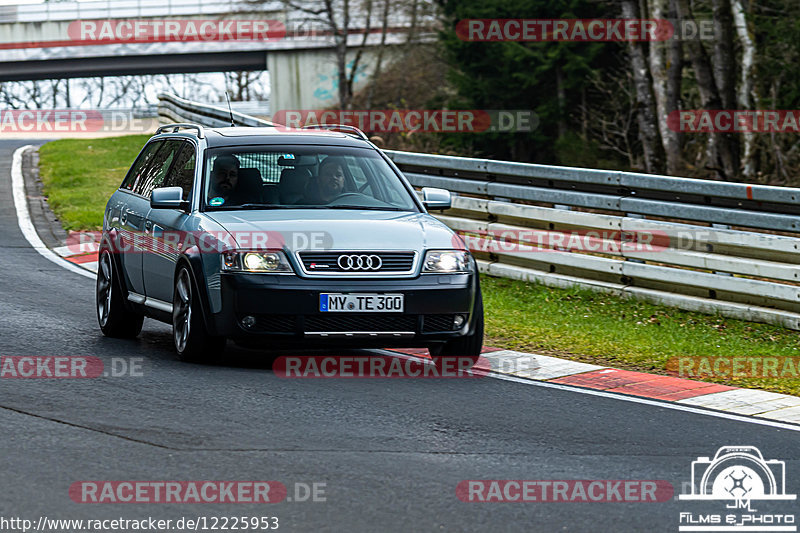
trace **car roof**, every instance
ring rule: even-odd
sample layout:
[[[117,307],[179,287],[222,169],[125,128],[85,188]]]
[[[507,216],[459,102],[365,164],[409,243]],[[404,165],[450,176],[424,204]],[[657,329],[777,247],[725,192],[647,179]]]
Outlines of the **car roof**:
[[[309,130],[279,128],[271,127],[224,127],[222,128],[203,128],[203,135],[209,148],[232,146],[272,145],[289,145],[293,144],[372,148],[374,146],[369,142],[341,132],[335,131],[309,129]],[[186,136],[186,130],[175,133],[162,133],[157,137]]]

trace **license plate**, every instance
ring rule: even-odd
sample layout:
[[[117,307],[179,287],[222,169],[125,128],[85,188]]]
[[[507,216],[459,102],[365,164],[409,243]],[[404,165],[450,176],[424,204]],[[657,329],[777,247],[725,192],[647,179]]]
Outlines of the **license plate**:
[[[355,294],[321,293],[319,303],[319,311],[325,312],[403,312],[404,308],[404,294],[371,294],[361,293]]]

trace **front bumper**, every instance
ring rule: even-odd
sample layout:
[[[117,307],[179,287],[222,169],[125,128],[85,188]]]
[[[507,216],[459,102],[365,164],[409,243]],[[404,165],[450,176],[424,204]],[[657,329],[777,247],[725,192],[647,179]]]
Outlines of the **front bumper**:
[[[209,326],[215,334],[247,342],[261,343],[269,338],[270,344],[278,343],[328,346],[332,344],[354,346],[424,346],[432,342],[443,341],[470,333],[473,322],[472,312],[477,289],[476,274],[421,275],[412,279],[312,279],[295,276],[243,273],[222,273],[220,277],[221,311],[210,315]],[[319,311],[319,293],[398,293],[404,295],[404,313],[336,313]],[[241,322],[245,316],[255,317],[255,325],[246,328]],[[456,328],[456,314],[465,318],[463,325]]]

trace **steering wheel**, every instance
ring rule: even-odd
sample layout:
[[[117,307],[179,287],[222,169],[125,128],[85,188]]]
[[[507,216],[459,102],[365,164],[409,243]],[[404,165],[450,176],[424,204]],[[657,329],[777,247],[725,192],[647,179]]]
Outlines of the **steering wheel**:
[[[363,194],[354,192],[346,192],[339,195],[332,199],[328,202],[330,204],[344,198],[351,197],[360,197],[364,196]]]

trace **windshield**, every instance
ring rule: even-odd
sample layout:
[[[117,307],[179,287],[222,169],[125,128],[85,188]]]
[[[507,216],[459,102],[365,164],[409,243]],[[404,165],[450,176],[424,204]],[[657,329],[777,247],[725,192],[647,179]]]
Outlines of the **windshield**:
[[[205,168],[204,201],[207,210],[258,209],[360,209],[418,211],[410,193],[384,159],[374,150],[358,148],[307,146],[250,146],[211,149],[207,151]]]

